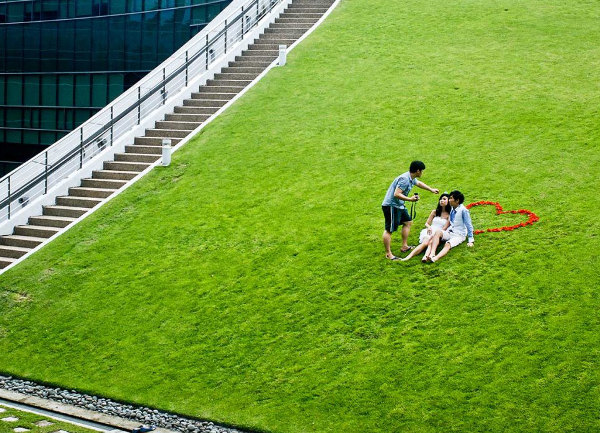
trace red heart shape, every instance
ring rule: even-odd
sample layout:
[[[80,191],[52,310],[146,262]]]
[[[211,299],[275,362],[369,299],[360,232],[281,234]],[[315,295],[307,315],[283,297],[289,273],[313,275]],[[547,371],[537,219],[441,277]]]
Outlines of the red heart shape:
[[[527,226],[539,221],[539,217],[531,211],[524,209],[504,211],[502,207],[498,202],[484,201],[477,202],[471,203],[466,206],[467,209],[471,209],[472,207],[486,205],[495,206],[496,210],[496,214],[519,214],[528,215],[529,217],[527,221],[511,226],[506,226],[495,228],[489,228],[485,230],[475,230],[473,234],[479,234],[489,232],[511,231],[518,228]]]

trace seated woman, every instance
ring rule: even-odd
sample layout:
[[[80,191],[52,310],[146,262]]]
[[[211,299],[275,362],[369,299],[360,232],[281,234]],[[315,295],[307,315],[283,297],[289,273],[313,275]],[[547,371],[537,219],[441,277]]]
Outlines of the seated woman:
[[[421,253],[423,250],[427,249],[426,253],[422,261],[425,262],[430,255],[431,241],[433,234],[437,231],[445,231],[450,225],[449,217],[451,209],[448,201],[449,199],[449,194],[445,193],[440,196],[437,208],[432,210],[425,224],[426,228],[421,231],[418,246],[409,253],[411,254],[400,260],[407,261],[417,254]]]

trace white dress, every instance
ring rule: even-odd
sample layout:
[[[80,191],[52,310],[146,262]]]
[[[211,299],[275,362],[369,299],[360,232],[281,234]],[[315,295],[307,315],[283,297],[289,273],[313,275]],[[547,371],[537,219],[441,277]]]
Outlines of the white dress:
[[[432,221],[431,225],[432,235],[438,230],[442,230],[448,219],[436,216]],[[429,231],[426,227],[425,229],[421,230],[419,239],[419,243],[423,243],[428,241],[430,236],[427,232]]]

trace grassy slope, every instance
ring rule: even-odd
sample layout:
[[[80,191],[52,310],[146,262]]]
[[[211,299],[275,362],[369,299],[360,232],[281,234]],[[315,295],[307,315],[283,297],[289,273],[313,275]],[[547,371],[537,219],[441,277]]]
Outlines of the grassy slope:
[[[274,70],[235,106],[177,154],[171,167],[159,168],[125,194],[0,279],[0,369],[15,374],[233,424],[278,432],[332,431],[598,431],[599,373],[598,219],[593,188],[600,174],[598,119],[600,54],[597,26],[600,8],[596,2],[496,1],[395,2],[344,0],[325,25],[293,52],[286,67]],[[438,265],[388,263],[382,258],[380,201],[391,180],[416,158],[426,161],[425,182],[448,190],[459,186],[470,200],[498,200],[508,209],[526,207],[542,218],[537,225],[513,232],[479,235],[474,249],[459,248]],[[477,227],[495,225],[499,219],[483,208],[472,211]],[[418,219],[422,219],[436,198],[425,192]]]

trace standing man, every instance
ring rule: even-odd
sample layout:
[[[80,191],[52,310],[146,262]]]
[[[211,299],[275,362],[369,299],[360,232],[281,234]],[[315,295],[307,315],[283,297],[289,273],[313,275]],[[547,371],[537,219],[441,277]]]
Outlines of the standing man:
[[[425,169],[425,164],[420,161],[413,161],[410,165],[409,171],[397,177],[391,184],[387,192],[382,205],[385,221],[385,230],[383,234],[383,242],[385,249],[387,258],[391,260],[399,260],[400,258],[393,255],[391,251],[391,236],[393,232],[397,231],[399,225],[402,224],[402,252],[410,251],[413,247],[408,246],[407,242],[410,231],[412,220],[405,207],[405,201],[415,202],[419,200],[418,194],[408,198],[409,193],[415,185],[436,194],[440,193],[437,188],[432,188],[419,180]]]
[[[455,190],[450,193],[449,199],[449,203],[452,208],[450,215],[450,227],[445,231],[439,231],[435,233],[432,239],[431,251],[434,255],[429,260],[434,263],[443,257],[452,249],[468,239],[467,247],[474,247],[473,227],[469,210],[463,204],[465,197],[460,191]],[[440,253],[436,255],[436,250],[441,240],[446,242]]]

